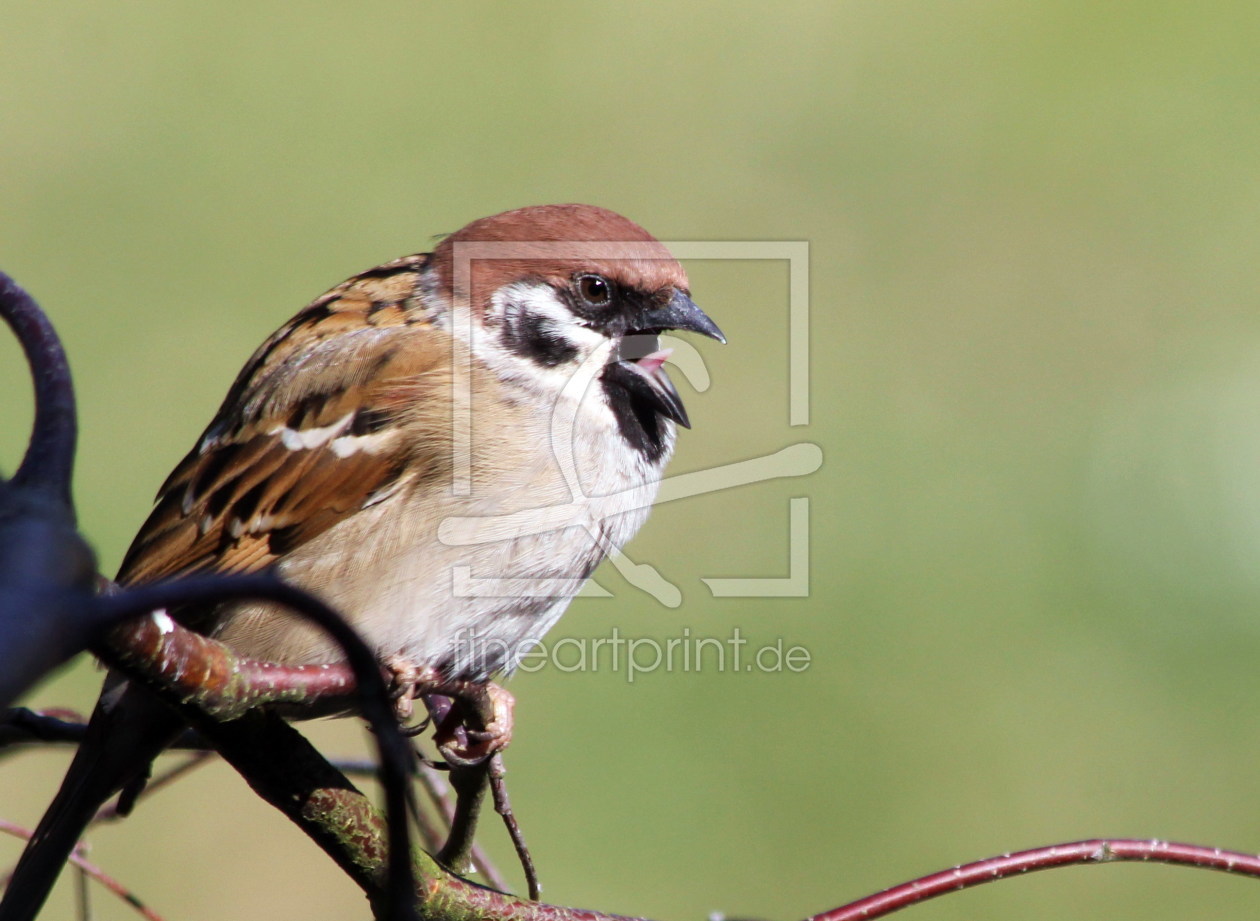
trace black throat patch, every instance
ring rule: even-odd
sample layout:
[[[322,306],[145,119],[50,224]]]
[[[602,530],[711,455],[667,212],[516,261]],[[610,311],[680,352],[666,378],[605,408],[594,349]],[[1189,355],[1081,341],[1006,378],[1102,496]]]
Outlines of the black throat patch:
[[[612,362],[605,367],[601,375],[601,382],[620,432],[630,446],[637,450],[651,463],[659,462],[666,451],[669,421],[660,414],[642,377],[619,362]]]

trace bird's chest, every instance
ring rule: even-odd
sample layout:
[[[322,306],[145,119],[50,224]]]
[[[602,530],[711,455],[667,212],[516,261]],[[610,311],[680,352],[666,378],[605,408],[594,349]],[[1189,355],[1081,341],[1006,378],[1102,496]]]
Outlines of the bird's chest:
[[[315,584],[384,655],[400,655],[421,662],[455,663],[468,674],[490,672],[511,664],[526,645],[542,637],[601,560],[628,540],[645,520],[657,488],[660,467],[643,463],[635,452],[628,450],[614,427],[593,422],[559,429],[548,414],[519,412],[502,416],[495,425],[473,418],[466,450],[454,443],[449,471],[424,479],[393,500],[357,515],[354,529],[336,527],[282,565],[285,576],[300,584]],[[465,665],[467,659],[491,664]],[[314,649],[302,653],[311,662]]]
[[[475,433],[465,477],[456,476],[441,488],[439,498],[417,496],[415,501],[440,509],[434,532],[439,554],[454,564],[468,566],[486,576],[584,579],[607,553],[625,543],[644,522],[657,489],[660,467],[643,463],[613,427],[578,418],[582,424],[560,428],[543,414],[521,414],[512,426]]]

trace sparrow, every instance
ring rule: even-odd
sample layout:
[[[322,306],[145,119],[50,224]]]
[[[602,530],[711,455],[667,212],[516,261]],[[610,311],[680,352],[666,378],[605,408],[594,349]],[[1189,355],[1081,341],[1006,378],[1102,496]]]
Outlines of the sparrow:
[[[563,204],[521,208],[474,221],[427,253],[405,256],[356,275],[317,298],[271,335],[247,361],[202,437],[161,486],[155,506],[123,560],[117,580],[123,587],[197,573],[245,573],[270,568],[334,606],[397,673],[419,668],[448,679],[484,682],[511,670],[555,622],[600,562],[632,537],[645,519],[687,411],[664,369],[670,353],[657,344],[663,331],[688,331],[725,341],[720,329],[691,300],[686,272],[661,243],[629,219],[598,206]],[[147,773],[148,764],[183,727],[178,717],[145,689],[111,672],[66,779],[23,854],[0,908],[1,921],[34,918],[80,833],[103,802]],[[317,629],[272,604],[244,601],[171,611],[170,616],[251,658],[293,665],[337,662],[340,652]]]

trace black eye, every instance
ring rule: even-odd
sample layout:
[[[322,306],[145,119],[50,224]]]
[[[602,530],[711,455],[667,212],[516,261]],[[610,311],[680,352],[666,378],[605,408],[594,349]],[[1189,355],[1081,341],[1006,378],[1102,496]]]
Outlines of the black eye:
[[[586,274],[577,277],[577,289],[581,298],[588,306],[597,307],[607,306],[612,301],[612,291],[610,283],[602,277],[594,274]]]

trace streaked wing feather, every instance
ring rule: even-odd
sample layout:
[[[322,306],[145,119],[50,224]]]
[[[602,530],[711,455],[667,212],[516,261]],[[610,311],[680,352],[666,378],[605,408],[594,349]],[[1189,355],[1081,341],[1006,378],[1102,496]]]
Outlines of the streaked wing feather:
[[[426,447],[408,443],[394,421],[409,413],[417,382],[445,364],[447,355],[416,299],[424,257],[406,257],[353,278],[313,302],[268,339],[242,370],[213,423],[162,486],[156,506],[130,548],[119,573],[120,583],[138,583],[201,571],[246,572],[261,569],[292,548],[320,534],[408,478],[409,458]]]

